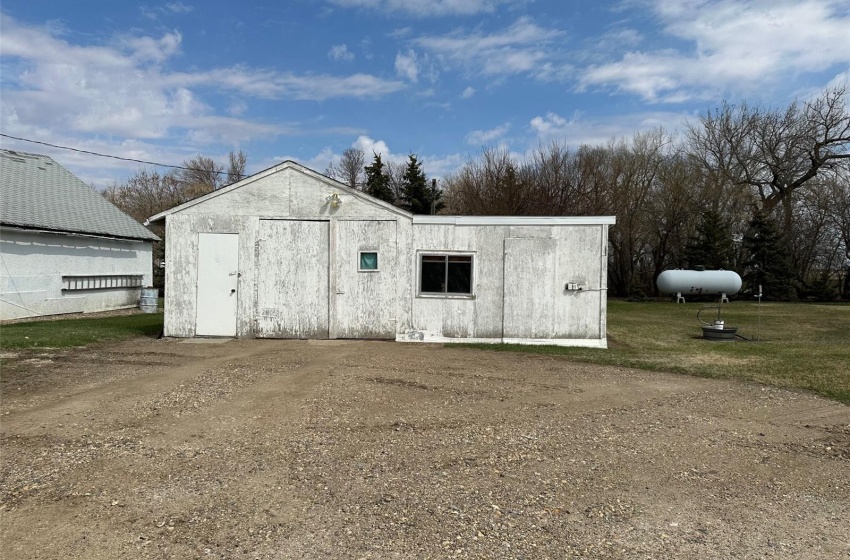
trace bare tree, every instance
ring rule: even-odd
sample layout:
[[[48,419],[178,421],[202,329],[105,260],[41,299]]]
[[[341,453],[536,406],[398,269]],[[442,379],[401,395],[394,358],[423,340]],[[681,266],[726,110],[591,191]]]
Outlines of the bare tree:
[[[784,225],[787,232],[792,229],[793,215],[792,194],[819,174],[829,174],[850,160],[850,114],[845,105],[846,87],[826,89],[819,97],[804,103],[795,102],[783,111],[752,107],[746,104],[735,106],[724,103],[722,107],[701,117],[699,121],[688,126],[687,132],[690,153],[707,169],[717,171],[732,185],[747,188],[761,200],[761,209],[768,213],[781,204],[783,208]]]
[[[363,150],[358,148],[349,148],[344,150],[339,162],[335,164],[331,162],[326,170],[325,174],[345,184],[354,189],[362,189],[364,184],[365,176],[364,171],[366,160]]]
[[[404,177],[407,167],[403,162],[399,162],[387,161],[383,172],[388,176],[390,189],[393,193],[396,205],[400,201],[404,182]]]
[[[237,152],[230,151],[229,156],[229,165],[227,170],[226,183],[227,185],[237,182],[246,177],[246,172],[247,156],[241,149]]]
[[[646,278],[641,282],[639,275],[641,267],[650,268],[650,237],[647,227],[646,204],[653,191],[665,155],[664,150],[669,141],[663,130],[657,129],[652,131],[635,134],[630,141],[623,140],[609,143],[610,162],[606,169],[607,173],[609,212],[617,216],[617,224],[610,229],[609,280],[612,291],[619,296],[632,296],[641,285],[646,286]]]
[[[478,157],[469,159],[459,171],[444,180],[444,189],[450,212],[457,212],[474,215],[529,215],[534,206],[532,188],[527,171],[521,164],[514,160],[508,151],[503,149],[484,148]]]
[[[225,179],[224,168],[213,159],[202,155],[198,155],[191,159],[184,162],[183,165],[184,169],[177,170],[176,175],[177,180],[181,182],[185,191],[193,193],[198,196],[217,189],[224,185]]]

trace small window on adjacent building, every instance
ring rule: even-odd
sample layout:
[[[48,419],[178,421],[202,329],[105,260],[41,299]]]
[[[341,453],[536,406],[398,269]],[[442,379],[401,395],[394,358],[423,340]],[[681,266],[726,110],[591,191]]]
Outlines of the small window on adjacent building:
[[[378,271],[378,253],[375,251],[361,251],[359,254],[359,271]]]
[[[420,294],[441,294],[472,295],[472,273],[473,255],[468,255],[427,254],[421,255],[420,266]]]

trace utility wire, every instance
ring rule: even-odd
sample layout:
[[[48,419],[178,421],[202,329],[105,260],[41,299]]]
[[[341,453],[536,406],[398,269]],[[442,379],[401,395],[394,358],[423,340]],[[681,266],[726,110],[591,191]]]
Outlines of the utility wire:
[[[4,133],[0,133],[1,137],[48,146],[51,147],[101,157],[150,165],[170,168],[191,171],[196,171],[213,172],[219,175],[227,175],[227,172],[221,171],[204,170],[200,169],[174,165],[158,163],[144,160],[129,158],[90,151],[56,144],[8,135]]]

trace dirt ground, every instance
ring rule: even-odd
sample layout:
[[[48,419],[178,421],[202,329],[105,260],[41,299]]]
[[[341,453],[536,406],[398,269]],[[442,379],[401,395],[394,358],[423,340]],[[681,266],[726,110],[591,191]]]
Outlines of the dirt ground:
[[[2,372],[0,518],[3,558],[222,558],[588,558],[683,559],[746,558],[850,559],[850,407],[807,394],[725,381],[577,364],[558,358],[425,345],[356,341],[229,341],[218,344],[143,339],[89,349],[5,353]]]

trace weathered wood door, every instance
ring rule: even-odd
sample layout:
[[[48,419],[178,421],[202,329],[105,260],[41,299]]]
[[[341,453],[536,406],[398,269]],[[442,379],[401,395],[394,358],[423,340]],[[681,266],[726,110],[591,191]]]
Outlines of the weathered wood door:
[[[238,290],[238,234],[199,233],[198,244],[198,263],[196,317],[196,336],[236,336]]]
[[[256,280],[255,335],[259,337],[280,338],[328,338],[329,254],[329,225],[327,221],[285,220],[260,220],[259,225],[256,258]]]
[[[336,223],[335,245],[333,258],[335,262],[334,327],[333,335],[339,338],[365,338],[394,339],[396,330],[396,303],[398,262],[397,245],[397,221],[360,220],[354,221],[341,220]]]
[[[553,296],[559,288],[556,284],[556,253],[557,241],[549,238],[506,238],[505,242],[503,322],[503,338],[545,339],[553,337],[556,311],[552,304]]]

